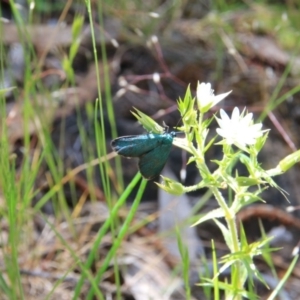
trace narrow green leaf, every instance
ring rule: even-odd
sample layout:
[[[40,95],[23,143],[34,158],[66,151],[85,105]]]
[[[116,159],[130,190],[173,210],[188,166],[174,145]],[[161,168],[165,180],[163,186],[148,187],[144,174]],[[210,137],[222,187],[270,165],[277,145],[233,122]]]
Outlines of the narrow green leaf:
[[[198,221],[193,224],[192,226],[195,226],[204,222],[208,220],[210,220],[216,218],[220,218],[225,216],[224,213],[224,212],[221,208],[217,208],[207,213],[201,217],[200,217]]]
[[[151,118],[137,109],[135,107],[136,112],[131,112],[136,118],[140,124],[144,127],[144,129],[148,132],[154,133],[161,134],[165,132],[165,128],[162,127]]]

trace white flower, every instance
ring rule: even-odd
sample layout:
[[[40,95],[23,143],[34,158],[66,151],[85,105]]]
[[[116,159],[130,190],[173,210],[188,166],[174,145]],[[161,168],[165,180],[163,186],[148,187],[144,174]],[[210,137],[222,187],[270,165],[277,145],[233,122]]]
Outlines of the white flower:
[[[211,84],[209,83],[201,83],[201,85],[198,81],[197,89],[196,94],[197,92],[197,99],[198,107],[201,113],[205,113],[206,112],[215,105],[226,97],[232,91],[218,95],[214,95],[214,90],[211,89]]]
[[[253,114],[249,113],[245,114],[245,108],[240,115],[239,108],[235,107],[232,113],[231,120],[223,109],[220,110],[221,119],[217,118],[216,119],[220,127],[216,129],[218,134],[223,137],[226,141],[226,143],[230,145],[234,144],[241,149],[245,149],[246,145],[252,145],[256,143],[257,138],[261,137],[266,130],[261,130],[262,126],[262,123],[253,124],[253,119],[252,121]]]

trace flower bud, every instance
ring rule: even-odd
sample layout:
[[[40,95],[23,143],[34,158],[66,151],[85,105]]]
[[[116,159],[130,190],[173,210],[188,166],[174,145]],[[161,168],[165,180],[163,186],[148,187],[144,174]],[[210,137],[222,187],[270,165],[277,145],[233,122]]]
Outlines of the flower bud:
[[[279,163],[280,169],[281,167],[282,172],[286,172],[288,170],[293,166],[300,161],[300,150],[297,151],[287,156],[282,160]]]

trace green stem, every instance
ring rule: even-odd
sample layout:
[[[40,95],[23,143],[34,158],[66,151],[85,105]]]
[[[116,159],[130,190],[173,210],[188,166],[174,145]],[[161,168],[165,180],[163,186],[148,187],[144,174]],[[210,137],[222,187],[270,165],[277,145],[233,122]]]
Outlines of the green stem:
[[[217,188],[213,187],[210,188],[210,189],[214,195],[220,206],[223,210],[225,214],[225,219],[227,223],[228,228],[230,232],[233,246],[231,250],[231,253],[237,253],[240,249],[239,245],[239,241],[237,232],[237,228],[235,220],[235,214],[231,211],[221,193]],[[240,273],[240,262],[236,262],[235,267],[236,265],[236,272],[237,273],[232,276],[232,281],[237,280],[236,284],[237,284],[239,290],[243,288],[243,284],[240,279],[241,278]],[[240,299],[240,297],[238,294],[236,299]]]
[[[129,227],[135,215],[138,208],[144,192],[145,188],[147,184],[147,180],[143,179],[140,185],[138,192],[129,212],[120,230],[118,235],[114,240],[110,250],[109,251],[106,255],[105,259],[102,261],[101,266],[97,273],[96,278],[96,282],[101,282],[101,278],[104,273],[108,268],[110,262],[116,254],[121,244],[126,234],[128,233]],[[86,298],[88,300],[89,300],[93,299],[94,295],[94,290],[92,289],[91,288]]]
[[[227,205],[227,204],[224,198],[219,190],[215,187],[210,187],[210,189],[214,195],[219,205],[223,210],[225,214],[225,218],[228,225],[228,227],[231,233],[233,245],[232,251],[236,252],[239,251],[239,244],[238,240],[237,231],[235,220],[235,216]]]
[[[110,215],[102,225],[96,237],[91,250],[85,263],[85,270],[87,270],[91,267],[97,256],[97,251],[102,240],[104,236],[107,232],[110,227],[111,223],[115,220],[120,209],[123,206],[127,199],[130,194],[141,178],[141,174],[138,172],[137,174],[122,194],[117,202],[110,212]],[[78,296],[80,292],[84,283],[85,278],[86,280],[85,274],[82,274],[75,288],[74,294],[74,298],[72,299],[77,299],[77,294]]]

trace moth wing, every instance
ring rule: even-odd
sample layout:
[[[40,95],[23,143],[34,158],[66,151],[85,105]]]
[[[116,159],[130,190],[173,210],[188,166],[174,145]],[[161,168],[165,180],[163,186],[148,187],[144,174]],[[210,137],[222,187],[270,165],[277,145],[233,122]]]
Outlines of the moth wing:
[[[120,155],[127,157],[139,157],[152,150],[159,144],[159,141],[155,139],[149,137],[149,135],[139,135],[135,136],[125,136],[114,139],[111,143],[111,145],[114,151],[115,151]]]
[[[158,176],[164,167],[168,158],[170,151],[171,151],[172,143],[168,143],[170,144],[162,144],[145,154],[140,157],[139,164],[139,169],[143,177],[149,180],[150,180]]]

